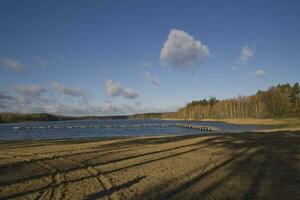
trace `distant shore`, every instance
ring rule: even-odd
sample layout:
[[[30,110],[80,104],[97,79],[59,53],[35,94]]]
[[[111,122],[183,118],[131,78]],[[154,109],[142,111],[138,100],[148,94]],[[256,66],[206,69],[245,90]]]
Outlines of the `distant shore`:
[[[89,116],[73,117],[69,116],[55,115],[44,113],[32,114],[10,113],[0,113],[0,123],[29,123],[36,122],[55,121],[78,120],[107,120],[105,119],[112,120],[117,119],[140,120],[145,120],[150,119],[174,121],[176,120],[195,121],[223,122],[225,123],[247,125],[266,125],[288,127],[300,127],[300,117],[288,118],[287,117],[283,118],[264,118],[260,119],[254,118],[216,118],[194,119],[170,118],[166,118],[162,116],[162,113],[154,113],[140,114],[130,115],[108,116]]]

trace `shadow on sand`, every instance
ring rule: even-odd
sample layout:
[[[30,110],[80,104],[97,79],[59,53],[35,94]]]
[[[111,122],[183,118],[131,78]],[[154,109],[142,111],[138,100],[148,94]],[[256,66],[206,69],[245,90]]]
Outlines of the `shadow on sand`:
[[[196,143],[184,145],[143,153],[136,152],[134,155],[126,155],[123,157],[103,160],[94,158],[109,155],[102,152],[106,148],[111,148],[120,152],[125,151],[129,147],[149,145],[157,145],[187,140],[202,136],[197,135],[169,137],[147,138],[138,138],[120,141],[107,145],[101,145],[88,152],[81,152],[72,154],[56,156],[49,158],[37,159],[13,163],[0,166],[0,177],[8,173],[14,173],[30,165],[41,168],[43,168],[39,162],[44,162],[55,161],[55,159],[68,159],[74,161],[72,165],[67,163],[58,167],[54,166],[52,170],[37,170],[31,169],[31,173],[26,173],[9,178],[0,180],[0,187],[14,187],[15,184],[41,179],[45,177],[53,177],[58,174],[62,175],[76,170],[97,167],[103,165],[116,163],[145,156],[156,155],[167,152],[167,155],[143,161],[113,169],[101,172],[102,175],[108,175],[114,172],[125,170],[135,167],[138,167],[161,160],[169,159],[206,148],[221,147],[232,152],[229,156],[219,161],[212,161],[203,166],[188,172],[182,176],[169,179],[144,190],[145,191],[136,198],[141,199],[211,199],[215,198],[224,199],[292,199],[300,196],[300,165],[299,161],[300,147],[300,135],[298,132],[286,131],[285,132],[263,133],[242,133],[218,135],[215,134]],[[61,186],[92,178],[97,178],[100,174],[90,173],[90,175],[72,180],[53,183],[34,189],[29,188],[25,191],[12,194],[1,194],[0,199],[15,198],[34,193],[40,193],[46,190],[54,190]],[[141,176],[122,184],[113,186],[109,189],[105,189],[87,196],[86,199],[93,199],[111,195],[115,192],[139,183],[147,176]],[[55,144],[76,144],[87,142],[98,141],[94,140],[74,141],[41,141],[37,144],[33,142],[0,144],[0,149],[21,146],[21,148],[31,146],[45,146]],[[85,160],[75,161],[77,157],[83,155],[87,157]],[[175,150],[180,150],[180,152],[172,152]]]

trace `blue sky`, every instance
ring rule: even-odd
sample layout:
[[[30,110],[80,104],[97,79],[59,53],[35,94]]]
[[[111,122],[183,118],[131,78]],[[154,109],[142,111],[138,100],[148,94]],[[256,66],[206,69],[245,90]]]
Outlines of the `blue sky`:
[[[280,83],[292,83],[300,81],[300,63],[299,59],[300,47],[300,5],[299,1],[188,1],[37,1],[1,0],[0,5],[0,111],[23,112],[45,112],[70,115],[102,115],[129,114],[143,112],[173,111],[192,100],[215,96],[221,99],[253,94],[258,90]]]

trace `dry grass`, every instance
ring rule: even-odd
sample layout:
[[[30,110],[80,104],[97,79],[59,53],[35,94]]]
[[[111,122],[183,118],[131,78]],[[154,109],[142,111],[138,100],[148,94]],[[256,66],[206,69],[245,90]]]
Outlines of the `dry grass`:
[[[221,119],[211,118],[208,118],[199,120],[200,121],[214,122],[215,121],[228,123],[235,124],[254,125],[269,125],[295,127],[297,126],[300,127],[300,118],[270,118],[266,119],[246,118],[229,118]],[[167,119],[162,119],[165,120],[174,121],[179,120],[194,121],[196,120],[182,119],[177,119],[165,118]]]
[[[294,199],[300,196],[300,133],[296,131],[287,131],[283,132],[227,134],[199,136],[195,135],[183,136],[153,137],[145,137],[121,139],[67,140],[29,141],[19,142],[0,142],[0,199],[118,199]]]
[[[201,121],[220,121],[233,124],[240,124],[257,125],[286,125],[287,123],[287,122],[281,119],[264,119],[246,118],[234,118],[230,119],[231,118],[227,119],[205,119]]]
[[[228,123],[235,124],[254,125],[270,125],[277,126],[296,127],[300,127],[300,118],[275,118],[265,119],[247,118],[234,118],[218,119],[214,119],[206,118],[208,119],[203,119],[199,121],[215,121]],[[165,119],[168,120],[184,120],[182,119]],[[193,121],[195,120],[190,120]]]

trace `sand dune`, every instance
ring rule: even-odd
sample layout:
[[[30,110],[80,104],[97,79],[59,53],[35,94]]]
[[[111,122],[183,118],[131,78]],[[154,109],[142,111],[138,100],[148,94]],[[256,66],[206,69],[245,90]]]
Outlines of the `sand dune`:
[[[138,199],[296,199],[300,197],[300,132],[294,131],[277,132],[269,133],[247,133],[199,136],[195,135],[183,136],[147,137],[108,139],[61,140],[6,142],[0,142],[0,199]]]

